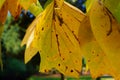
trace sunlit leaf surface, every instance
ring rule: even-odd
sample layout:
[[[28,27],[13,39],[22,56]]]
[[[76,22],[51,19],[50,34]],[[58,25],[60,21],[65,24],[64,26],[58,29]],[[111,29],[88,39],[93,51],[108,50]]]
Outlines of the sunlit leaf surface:
[[[62,0],[60,0],[60,2],[56,0],[53,0],[46,8],[36,19],[33,26],[35,27],[34,38],[31,43],[32,43],[34,48],[37,48],[41,56],[40,71],[43,72],[48,72],[50,69],[55,68],[59,70],[61,72],[68,76],[71,76],[78,77],[80,73],[81,69],[82,62],[81,64],[82,57],[81,52],[79,46],[80,42],[78,40],[78,30],[80,26],[80,24],[84,17],[84,14],[80,11],[74,7],[67,3]],[[28,61],[30,60],[25,59]],[[33,32],[29,33],[32,34],[32,33]],[[57,4],[58,6],[55,5]],[[25,54],[27,54],[26,52]],[[33,57],[32,55],[31,57]],[[72,65],[73,64],[75,65]]]

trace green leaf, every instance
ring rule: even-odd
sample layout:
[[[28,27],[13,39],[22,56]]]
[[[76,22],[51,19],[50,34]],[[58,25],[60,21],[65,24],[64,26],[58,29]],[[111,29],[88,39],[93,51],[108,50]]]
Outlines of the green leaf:
[[[47,1],[44,6],[44,8],[46,8],[48,4],[49,5],[53,0],[47,0]]]
[[[38,14],[40,14],[43,10],[42,6],[39,4],[40,5],[36,5],[34,2],[33,5],[32,3],[28,9],[30,10],[30,11],[34,16],[38,16]]]

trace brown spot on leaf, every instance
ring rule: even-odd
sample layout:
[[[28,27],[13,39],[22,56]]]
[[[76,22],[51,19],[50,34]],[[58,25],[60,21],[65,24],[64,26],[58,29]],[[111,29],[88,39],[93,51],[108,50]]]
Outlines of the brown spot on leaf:
[[[58,47],[59,56],[61,57],[60,46],[58,38],[58,34],[56,34],[56,38]]]
[[[78,63],[77,59],[75,62],[76,63]]]
[[[69,53],[72,53],[70,50]]]
[[[57,65],[60,67],[60,64]]]
[[[42,27],[42,32],[44,29],[44,27]]]
[[[97,53],[97,58],[99,56]]]
[[[60,23],[59,24],[61,27],[63,23],[64,23],[63,18],[62,18],[59,16],[57,16]]]
[[[57,8],[58,8],[58,6],[56,2],[56,0],[54,2],[54,7]]]
[[[45,72],[47,72],[46,68],[44,71]]]
[[[69,71],[72,73],[73,71],[74,70]]]
[[[95,54],[95,51],[92,51],[92,54]]]
[[[87,61],[90,62],[90,60]]]
[[[67,69],[68,69],[68,66],[64,67]]]

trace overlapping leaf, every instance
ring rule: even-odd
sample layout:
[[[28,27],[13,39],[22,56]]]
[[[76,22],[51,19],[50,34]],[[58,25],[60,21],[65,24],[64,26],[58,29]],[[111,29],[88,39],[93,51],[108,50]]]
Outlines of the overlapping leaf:
[[[36,18],[37,19],[33,22],[35,29],[34,38],[32,42],[31,42],[33,45],[33,47],[39,50],[41,56],[40,71],[44,72],[48,72],[51,68],[55,68],[57,69],[66,75],[73,76],[78,76],[80,72],[81,68],[81,63],[82,57],[79,46],[78,36],[78,31],[80,24],[80,23],[84,17],[84,14],[80,11],[74,7],[70,5],[62,0],[58,3],[57,0],[53,0],[40,15],[40,16]],[[25,62],[29,61],[29,59],[34,56],[30,56],[30,58],[29,58],[25,57]],[[31,32],[27,34],[32,34],[32,32]],[[57,4],[58,6],[55,5]],[[26,50],[28,49],[27,47]],[[29,53],[24,53],[27,54]],[[70,65],[73,64],[75,65]]]
[[[113,16],[108,10],[101,2],[97,1],[96,0],[92,7],[90,13],[90,21],[92,30],[97,42],[98,42],[100,46],[106,55],[109,60],[109,61],[112,65],[111,67],[115,70],[113,71],[110,72],[113,73],[114,73],[114,71],[116,72],[115,73],[114,75],[111,75],[115,77],[115,79],[120,79],[120,74],[119,76],[120,72],[119,67],[120,63],[119,59],[120,53],[119,55],[120,51],[120,43],[118,42],[120,39],[119,24]],[[95,8],[96,7],[98,8]]]
[[[86,3],[86,9],[88,13],[89,11],[91,8],[91,7],[93,4],[95,0],[87,0]]]
[[[32,3],[36,3],[38,1],[36,0],[20,0],[20,4],[26,11]]]
[[[108,58],[104,52],[99,45],[95,38],[91,29],[91,26],[90,21],[88,16],[86,16],[82,22],[79,29],[79,37],[80,43],[81,41],[80,47],[83,52],[82,52],[84,57],[86,60],[90,70],[92,78],[96,78],[105,74],[114,75],[115,75],[115,72],[113,67],[108,59]]]

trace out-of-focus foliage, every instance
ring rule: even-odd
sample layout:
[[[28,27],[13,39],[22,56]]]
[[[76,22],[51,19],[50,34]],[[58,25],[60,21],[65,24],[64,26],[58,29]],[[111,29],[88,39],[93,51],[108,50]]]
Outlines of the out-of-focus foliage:
[[[3,71],[0,70],[0,80],[10,80],[8,79],[17,80],[27,80],[25,79],[32,75],[36,73],[37,73],[38,70],[37,65],[39,65],[39,55],[35,56],[29,63],[26,64],[25,65],[23,60],[24,56],[24,48],[26,47],[20,47],[20,44],[23,37],[25,33],[25,30],[27,27],[31,22],[34,18],[35,17],[30,17],[30,15],[29,14],[25,14],[24,12],[24,10],[18,20],[14,20],[14,18],[9,14],[7,18],[7,20],[4,27],[4,31],[2,37],[2,55]]]
[[[6,50],[6,52],[17,54],[20,53],[20,52],[22,49],[20,46],[21,43],[19,31],[20,31],[20,27],[19,27],[18,23],[12,23],[13,19],[13,18],[9,16],[7,22],[4,26],[4,32],[2,36],[2,38],[3,44]]]

